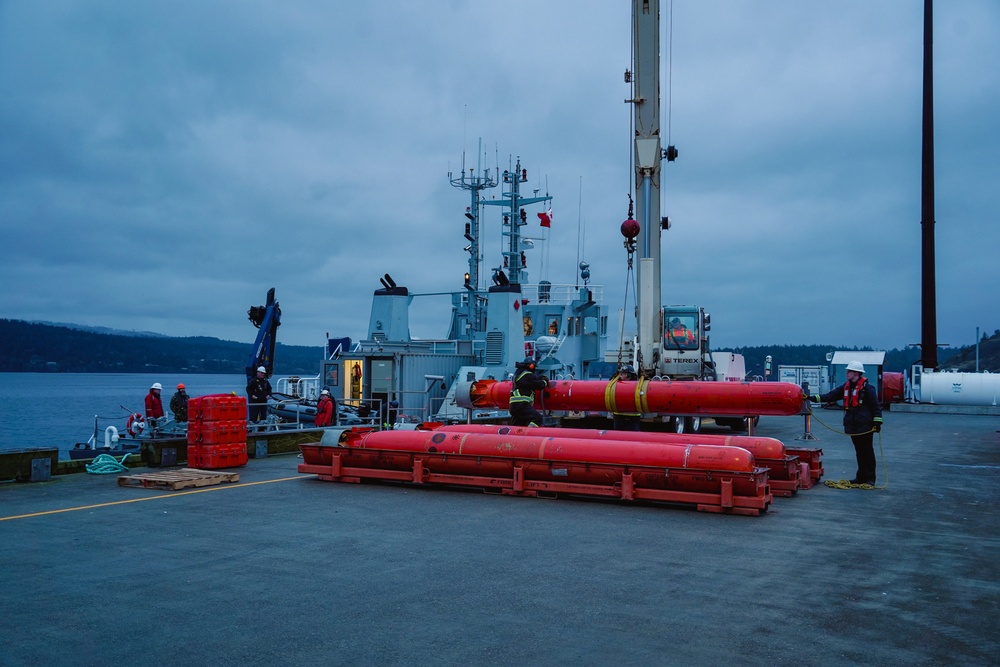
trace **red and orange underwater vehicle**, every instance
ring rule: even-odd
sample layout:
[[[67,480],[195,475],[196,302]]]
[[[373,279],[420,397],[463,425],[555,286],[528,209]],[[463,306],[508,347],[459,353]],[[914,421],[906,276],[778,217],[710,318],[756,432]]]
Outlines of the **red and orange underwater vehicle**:
[[[372,479],[428,484],[473,486],[510,495],[551,497],[566,494],[690,504],[703,511],[756,515],[766,511],[772,499],[766,468],[757,467],[751,454],[743,448],[708,445],[666,445],[657,443],[467,432],[452,430],[382,431],[356,428],[345,432],[340,446],[300,445],[304,461],[297,469],[329,481],[355,482]]]
[[[800,448],[788,448],[778,439],[766,437],[698,434],[678,434],[646,431],[642,432],[552,427],[532,427],[480,424],[462,424],[445,426],[431,423],[423,425],[419,428],[440,428],[444,430],[517,435],[535,435],[552,437],[603,440],[623,440],[673,445],[698,444],[741,448],[751,453],[757,465],[768,468],[771,489],[774,495],[789,496],[804,488],[810,488],[822,474],[821,467],[814,478],[812,464],[818,461],[823,450]]]
[[[765,437],[690,435],[587,429],[535,428],[488,425],[444,425],[428,423],[413,431],[355,428],[344,432],[337,445],[302,444],[303,462],[297,470],[329,481],[358,482],[368,479],[423,484],[471,486],[508,495],[547,496],[565,494],[682,504],[707,512],[758,515],[768,510],[774,492],[785,496],[812,485],[809,467],[777,440]],[[626,382],[560,381],[551,383],[538,399],[551,409],[602,409],[613,393],[613,409],[627,411],[751,415],[797,414],[801,407],[801,389],[788,383]],[[479,406],[505,407],[511,383],[482,381],[471,384],[470,398]]]
[[[550,382],[545,390],[536,393],[535,408],[549,410],[595,410],[679,415],[786,416],[798,414],[802,407],[802,389],[795,384],[779,382],[652,381],[641,379],[637,381],[556,380]],[[458,385],[455,402],[461,407],[472,408],[496,407],[507,410],[512,385],[510,381],[480,380]]]

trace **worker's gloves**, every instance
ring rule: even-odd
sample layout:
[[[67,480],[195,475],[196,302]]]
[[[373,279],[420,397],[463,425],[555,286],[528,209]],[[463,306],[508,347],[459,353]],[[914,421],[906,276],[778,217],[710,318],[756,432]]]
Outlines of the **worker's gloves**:
[[[877,433],[880,433],[882,426],[884,420],[880,417],[875,417],[874,420],[873,430]]]

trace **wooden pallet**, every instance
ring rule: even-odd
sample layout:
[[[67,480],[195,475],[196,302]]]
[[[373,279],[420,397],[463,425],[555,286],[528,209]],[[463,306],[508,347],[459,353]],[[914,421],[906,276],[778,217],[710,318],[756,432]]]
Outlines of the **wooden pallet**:
[[[184,468],[177,471],[166,471],[151,473],[124,475],[118,477],[118,486],[124,486],[172,490],[196,487],[201,487],[220,484],[224,482],[238,482],[240,478],[239,473],[213,472],[191,468]]]

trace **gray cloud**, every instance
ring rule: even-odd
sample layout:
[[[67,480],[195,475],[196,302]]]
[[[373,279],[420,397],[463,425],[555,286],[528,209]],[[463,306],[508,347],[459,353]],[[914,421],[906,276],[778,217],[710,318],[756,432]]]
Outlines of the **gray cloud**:
[[[385,271],[419,294],[459,287],[466,263],[461,232],[468,196],[447,183],[447,172],[475,162],[479,137],[490,168],[521,157],[533,187],[555,195],[552,243],[528,257],[531,277],[572,283],[580,244],[613,313],[623,306],[626,275],[620,233],[631,180],[628,93],[621,75],[631,62],[628,5],[600,2],[508,3],[505,8],[469,2],[355,4],[204,2],[127,5],[85,1],[0,4],[0,223],[5,249],[0,315],[245,340],[254,335],[244,313],[274,285],[285,314],[280,339],[293,344],[321,344],[323,334],[361,336],[367,328],[369,298]],[[664,131],[681,150],[679,161],[665,165],[663,207],[675,225],[663,238],[665,302],[702,304],[712,311],[716,346],[824,342],[895,348],[920,339],[920,125],[922,8],[913,2],[802,3],[675,0],[670,91],[664,90]],[[1000,8],[988,0],[959,0],[936,7],[937,262],[939,340],[953,344],[971,343],[976,326],[1000,329],[997,205],[997,127]],[[413,312],[413,334],[431,338],[445,333],[449,304],[443,297],[419,297]],[[487,267],[500,261],[495,218],[486,234]]]

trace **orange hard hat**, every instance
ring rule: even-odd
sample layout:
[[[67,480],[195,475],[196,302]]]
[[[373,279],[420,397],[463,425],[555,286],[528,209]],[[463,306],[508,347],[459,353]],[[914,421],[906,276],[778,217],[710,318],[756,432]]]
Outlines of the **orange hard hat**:
[[[185,389],[185,385],[182,383],[181,383],[177,385],[177,388],[178,390]]]

